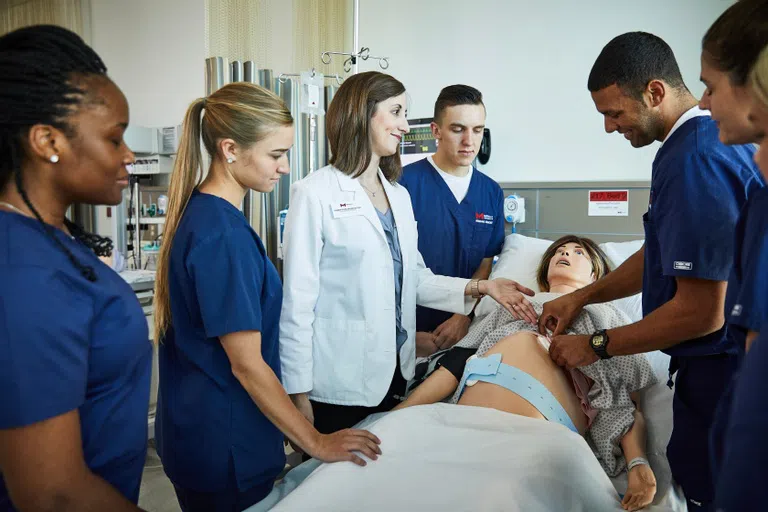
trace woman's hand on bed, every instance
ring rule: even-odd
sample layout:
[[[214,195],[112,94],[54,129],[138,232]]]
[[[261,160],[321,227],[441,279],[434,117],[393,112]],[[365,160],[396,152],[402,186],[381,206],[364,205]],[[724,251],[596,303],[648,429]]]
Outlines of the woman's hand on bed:
[[[349,461],[360,466],[368,465],[357,453],[361,453],[375,461],[381,453],[380,440],[373,434],[365,430],[351,429],[346,429],[330,434],[318,434],[307,454],[323,462],[330,463],[344,461]]]
[[[481,286],[484,285],[485,291],[481,287],[480,292],[489,295],[498,303],[508,310],[515,319],[525,321],[535,325],[537,324],[537,315],[532,305],[525,297],[526,295],[530,296],[534,296],[535,292],[528,288],[523,286],[516,282],[508,279],[499,278],[493,280],[480,282]]]
[[[461,314],[455,314],[438,326],[433,333],[435,337],[435,343],[440,350],[450,349],[467,334],[471,321],[469,317]]]
[[[655,496],[657,486],[655,476],[650,466],[644,464],[633,467],[628,474],[628,487],[621,506],[628,511],[635,511],[643,508],[651,503]]]

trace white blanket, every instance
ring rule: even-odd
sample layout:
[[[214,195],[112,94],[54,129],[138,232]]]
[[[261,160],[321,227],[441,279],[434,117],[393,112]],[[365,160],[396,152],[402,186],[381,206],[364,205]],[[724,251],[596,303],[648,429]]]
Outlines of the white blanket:
[[[312,461],[295,468],[267,499],[245,511],[367,511],[542,511],[576,512],[621,511],[618,494],[584,439],[559,424],[510,414],[491,409],[438,403],[411,408],[371,418],[360,425],[381,437],[383,456],[363,469],[350,463],[322,464]]]

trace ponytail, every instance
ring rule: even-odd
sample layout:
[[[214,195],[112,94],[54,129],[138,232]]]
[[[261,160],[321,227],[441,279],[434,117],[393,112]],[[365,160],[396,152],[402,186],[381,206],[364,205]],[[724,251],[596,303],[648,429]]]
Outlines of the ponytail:
[[[158,341],[162,339],[170,323],[171,317],[169,291],[169,265],[173,240],[181,219],[195,187],[199,184],[202,178],[202,156],[200,144],[201,134],[201,118],[205,100],[201,98],[194,101],[187,110],[183,124],[183,131],[169,186],[169,201],[167,214],[157,266],[154,296],[154,318],[155,340]]]
[[[188,109],[184,122],[179,150],[170,182],[168,212],[157,267],[155,286],[155,310],[154,321],[156,341],[161,341],[172,321],[169,294],[169,266],[175,233],[195,187],[200,184],[202,176],[202,156],[200,143],[201,139],[212,161],[221,156],[216,145],[223,139],[233,139],[240,147],[248,148],[264,138],[277,127],[290,125],[294,122],[291,114],[281,99],[273,93],[254,84],[239,82],[222,87],[206,99],[195,100]]]

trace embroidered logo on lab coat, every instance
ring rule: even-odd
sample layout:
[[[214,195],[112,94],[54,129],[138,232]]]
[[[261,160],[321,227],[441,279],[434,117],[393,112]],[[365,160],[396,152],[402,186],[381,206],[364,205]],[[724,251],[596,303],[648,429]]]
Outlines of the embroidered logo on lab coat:
[[[493,224],[494,216],[485,214],[483,213],[475,213],[476,223],[487,224]]]
[[[673,267],[676,270],[684,270],[688,271],[692,270],[692,262],[679,261],[675,261]]]

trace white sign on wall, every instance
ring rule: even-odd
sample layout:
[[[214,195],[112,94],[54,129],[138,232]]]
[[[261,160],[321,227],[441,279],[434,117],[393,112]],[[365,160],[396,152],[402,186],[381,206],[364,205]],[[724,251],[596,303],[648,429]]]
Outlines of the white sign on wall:
[[[628,216],[628,190],[599,190],[595,191],[589,191],[588,206],[588,216]]]

